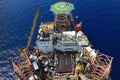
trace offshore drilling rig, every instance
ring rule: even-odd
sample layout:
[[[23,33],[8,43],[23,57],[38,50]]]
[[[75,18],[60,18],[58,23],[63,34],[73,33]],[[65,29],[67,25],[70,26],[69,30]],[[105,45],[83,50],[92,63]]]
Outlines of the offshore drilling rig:
[[[36,45],[32,53],[30,53],[29,48],[31,43],[39,13],[40,11],[40,7],[38,7],[38,9],[34,18],[32,27],[26,48],[24,49],[18,49],[21,54],[21,56],[19,56],[13,59],[13,63],[14,71],[17,76],[19,80],[111,80],[110,73],[111,66],[113,58],[105,54],[101,53],[97,50],[91,48],[89,41],[87,37],[82,31],[82,22],[76,24],[73,19],[71,11],[74,10],[74,5],[66,1],[61,1],[51,5],[50,11],[51,10],[54,14],[54,21],[45,23],[41,22],[41,24],[39,28],[36,43]],[[75,29],[73,30],[71,29],[71,25]]]

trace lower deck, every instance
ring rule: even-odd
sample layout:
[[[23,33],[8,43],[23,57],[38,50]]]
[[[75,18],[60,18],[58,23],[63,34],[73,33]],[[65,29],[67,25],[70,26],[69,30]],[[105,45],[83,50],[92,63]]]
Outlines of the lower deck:
[[[60,53],[55,55],[56,71],[58,73],[69,73],[73,72],[74,66],[74,54],[66,53]]]

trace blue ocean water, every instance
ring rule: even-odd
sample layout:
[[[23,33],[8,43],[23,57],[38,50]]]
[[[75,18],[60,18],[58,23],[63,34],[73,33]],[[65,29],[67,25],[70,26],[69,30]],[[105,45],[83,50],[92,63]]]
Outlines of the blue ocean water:
[[[16,77],[14,76],[12,64],[11,59],[19,55],[19,53],[17,50],[17,48],[24,48],[26,45],[29,34],[34,16],[36,12],[37,8],[40,3],[41,7],[41,8],[39,17],[35,31],[35,33],[31,47],[34,46],[38,28],[41,21],[45,22],[48,21],[53,21],[54,17],[53,19],[54,15],[50,11],[50,5],[61,0],[0,0],[0,80],[15,80]],[[100,52],[101,52],[114,57],[112,68],[111,72],[112,80],[120,80],[120,46],[120,0],[67,0],[70,2],[74,4],[75,5],[75,9],[72,13],[76,23],[77,23],[82,20],[83,21],[83,25],[82,29],[83,31],[88,37],[93,45],[93,48],[100,50]],[[75,17],[78,16],[78,18]]]

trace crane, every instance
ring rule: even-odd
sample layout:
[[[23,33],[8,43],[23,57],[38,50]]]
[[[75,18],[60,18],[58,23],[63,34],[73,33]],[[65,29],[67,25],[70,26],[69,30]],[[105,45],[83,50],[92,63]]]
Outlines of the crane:
[[[21,54],[21,58],[22,57],[26,58],[29,54],[29,49],[32,39],[34,32],[37,20],[38,20],[38,16],[40,11],[40,6],[38,6],[38,8],[36,12],[36,14],[33,21],[31,30],[28,40],[27,44],[25,49],[18,49]]]

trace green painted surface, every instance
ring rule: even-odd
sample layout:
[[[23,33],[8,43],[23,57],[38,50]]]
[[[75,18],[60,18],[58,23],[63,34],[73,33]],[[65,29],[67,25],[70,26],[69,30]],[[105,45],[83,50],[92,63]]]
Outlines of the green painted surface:
[[[56,14],[64,14],[62,13],[66,14],[70,14],[71,11],[75,9],[74,8],[73,4],[69,3],[66,4],[65,2],[59,2],[57,3],[52,5],[50,10]],[[67,6],[67,4],[68,4],[68,5]]]

